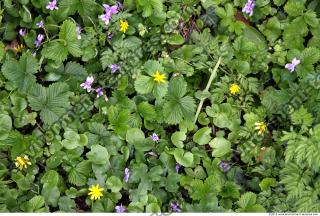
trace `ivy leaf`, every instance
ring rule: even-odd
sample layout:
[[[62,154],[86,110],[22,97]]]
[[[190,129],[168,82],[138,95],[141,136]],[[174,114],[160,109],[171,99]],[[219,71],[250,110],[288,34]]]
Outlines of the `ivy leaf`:
[[[119,178],[115,176],[111,176],[111,177],[107,179],[106,183],[106,187],[111,190],[111,191],[115,193],[119,192],[122,188],[122,182]]]
[[[223,137],[217,137],[210,141],[209,145],[214,149],[212,153],[213,156],[217,157],[221,157],[231,152],[231,145],[230,141],[227,140]]]
[[[180,164],[185,167],[192,167],[194,162],[194,157],[192,153],[190,152],[186,152],[185,154],[183,149],[176,148],[174,151],[174,156],[176,161]]]
[[[173,133],[171,137],[171,140],[174,145],[179,148],[183,148],[184,144],[183,146],[183,142],[186,138],[186,134],[184,132],[180,132],[178,131],[174,133]]]
[[[5,114],[0,114],[0,140],[6,140],[9,135],[10,130],[11,132],[12,126],[12,121],[9,115]]]
[[[86,135],[84,134],[79,134],[73,131],[69,130],[64,133],[64,138],[65,138],[61,143],[65,148],[69,150],[74,149],[81,146],[82,147],[88,144],[88,139]]]
[[[28,96],[28,100],[32,109],[36,111],[40,111],[40,116],[42,121],[46,124],[51,124],[58,120],[65,113],[66,109],[69,105],[69,100],[68,100],[70,93],[68,90],[68,85],[60,83],[55,83],[46,88],[36,84],[30,92]]]
[[[26,93],[33,86],[36,81],[36,77],[33,75],[38,72],[37,71],[39,66],[37,60],[33,57],[31,53],[24,53],[21,57],[19,61],[16,61],[18,60],[12,58],[8,58],[5,62],[2,67],[2,71],[5,77],[13,83],[15,87],[16,87],[21,91]]]
[[[193,136],[193,141],[200,145],[203,145],[208,144],[211,139],[210,133],[211,135],[211,129],[209,127],[205,127],[203,128],[202,128],[196,132]]]
[[[109,161],[110,156],[108,152],[107,148],[104,147],[100,145],[93,145],[92,147],[91,145],[91,150],[86,155],[90,162],[94,163],[95,164],[106,164],[107,161]]]

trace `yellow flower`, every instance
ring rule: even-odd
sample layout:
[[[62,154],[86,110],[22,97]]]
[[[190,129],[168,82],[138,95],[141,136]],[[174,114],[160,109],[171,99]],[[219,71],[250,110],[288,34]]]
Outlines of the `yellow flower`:
[[[155,81],[159,83],[157,84],[164,83],[166,82],[165,78],[166,78],[165,74],[161,74],[159,71],[157,71],[151,76],[155,78],[153,80]]]
[[[126,32],[129,26],[128,22],[125,20],[120,20],[120,31],[124,33]]]
[[[96,200],[101,198],[103,196],[102,192],[104,189],[99,187],[99,184],[95,185],[96,186],[92,185],[89,189],[90,192],[87,194],[92,196],[89,198],[92,200]]]
[[[13,50],[17,53],[22,51],[23,48],[24,50],[25,46],[22,44],[19,45],[19,44],[15,46],[14,45]]]
[[[25,155],[24,157],[20,156],[16,157],[15,161],[16,160],[15,164],[16,166],[16,167],[20,169],[20,170],[28,168],[27,167],[27,165],[31,165],[31,163],[28,157],[28,156]]]
[[[266,132],[267,128],[267,126],[265,122],[256,122],[255,125],[255,127],[256,125],[255,130],[257,130],[259,135],[260,135]]]
[[[229,90],[231,94],[235,94],[239,93],[240,89],[240,87],[236,84],[231,84],[230,88],[229,89]]]

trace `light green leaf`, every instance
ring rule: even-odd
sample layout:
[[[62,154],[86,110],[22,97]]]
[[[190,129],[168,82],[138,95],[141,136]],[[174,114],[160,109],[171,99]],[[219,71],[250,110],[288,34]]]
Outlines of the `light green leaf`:
[[[171,140],[174,145],[179,148],[183,148],[184,144],[183,146],[183,142],[186,138],[186,134],[184,132],[180,132],[178,131],[174,133],[173,133],[171,137]]]
[[[174,151],[174,156],[176,161],[180,164],[185,167],[191,167],[193,166],[194,158],[193,154],[190,152],[186,152],[185,154],[183,149],[176,148]]]
[[[222,157],[231,152],[231,145],[230,141],[227,140],[223,137],[217,137],[210,141],[209,145],[213,148],[213,156],[218,157]]]
[[[109,160],[110,156],[107,149],[104,147],[100,145],[95,145],[91,146],[91,151],[86,154],[86,155],[89,160],[90,161],[95,164],[106,164]]]
[[[208,144],[211,139],[211,129],[209,127],[205,127],[203,128],[202,128],[196,132],[193,136],[193,141],[200,145],[203,145]]]
[[[115,176],[111,176],[111,177],[107,179],[106,183],[106,187],[111,190],[111,191],[115,193],[119,192],[122,188],[122,182],[119,178]]]

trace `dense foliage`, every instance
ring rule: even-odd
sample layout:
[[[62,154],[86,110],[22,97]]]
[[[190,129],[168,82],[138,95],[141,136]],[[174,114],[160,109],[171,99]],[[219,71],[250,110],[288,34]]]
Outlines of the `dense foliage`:
[[[4,0],[0,2],[0,67],[0,212],[236,212],[320,212],[320,92],[320,29],[319,24],[320,2],[316,0],[128,0],[121,1],[104,0]]]

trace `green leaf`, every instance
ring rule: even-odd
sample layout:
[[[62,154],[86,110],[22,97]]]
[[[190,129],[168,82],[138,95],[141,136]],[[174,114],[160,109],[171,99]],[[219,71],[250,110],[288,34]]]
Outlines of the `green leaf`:
[[[226,140],[224,137],[217,137],[210,141],[209,145],[213,148],[213,153],[212,151],[213,156],[218,157],[222,157],[230,153],[231,151],[231,145],[230,141]]]
[[[107,179],[106,183],[106,187],[111,190],[111,191],[115,193],[119,192],[122,188],[122,182],[119,178],[115,176],[111,176],[111,177]]]
[[[4,140],[7,139],[12,128],[12,121],[9,115],[5,114],[0,114],[0,140]]]
[[[171,140],[174,145],[179,148],[183,148],[184,145],[183,142],[186,138],[186,134],[184,132],[180,132],[178,131],[174,133],[173,133],[171,137]]]
[[[171,45],[182,45],[185,41],[183,37],[179,34],[173,34],[172,36],[171,34],[167,40],[167,42]]]
[[[47,210],[44,208],[45,202],[45,200],[43,196],[35,196],[30,200],[28,202],[26,211],[29,212],[44,212]]]
[[[262,191],[265,191],[269,189],[270,187],[278,185],[277,184],[277,182],[275,178],[264,178],[259,184],[260,187]]]
[[[80,135],[73,131],[69,130],[64,133],[64,137],[65,139],[61,142],[64,147],[69,150],[74,149],[81,146],[82,147],[88,144],[88,139],[86,135],[82,134]]]
[[[150,104],[147,102],[142,102],[138,105],[137,109],[138,113],[145,119],[148,120],[152,120],[156,118],[156,112],[154,106]]]
[[[126,139],[128,143],[134,145],[144,141],[145,140],[145,136],[143,132],[141,132],[143,131],[137,128],[132,128],[128,130],[126,135]]]
[[[140,75],[135,81],[135,85],[134,86],[136,91],[141,94],[146,94],[151,93],[154,87],[154,82],[152,77]]]
[[[248,207],[253,206],[256,202],[256,194],[251,192],[246,192],[248,193],[243,194],[237,203],[241,208],[246,209]]]
[[[40,111],[40,116],[42,121],[46,124],[51,124],[58,120],[66,111],[66,109],[69,105],[69,100],[68,100],[70,93],[68,90],[68,85],[61,83],[55,83],[46,88],[38,84],[33,87],[28,96],[28,100],[32,109],[36,111]]]
[[[176,161],[180,164],[185,167],[191,167],[193,166],[194,158],[193,154],[190,152],[186,152],[185,154],[183,149],[176,148],[174,151],[174,156]]]
[[[211,139],[211,129],[209,127],[205,127],[203,128],[202,128],[196,132],[193,136],[193,141],[200,145],[203,145],[208,144]]]
[[[45,44],[41,52],[42,55],[47,58],[53,60],[57,62],[62,62],[67,59],[68,54],[68,50],[66,46],[63,45],[63,43],[56,41],[50,41],[50,42]]]
[[[35,78],[34,74],[37,73],[38,67],[38,61],[34,58],[30,52],[28,53],[24,53],[21,57],[19,61],[16,61],[18,60],[12,58],[8,58],[5,62],[2,67],[2,71],[5,77],[13,83],[15,87],[17,87],[20,91],[25,92],[26,92],[33,86],[36,81],[36,76]]]
[[[91,145],[91,150],[86,155],[89,160],[90,161],[95,164],[106,164],[106,162],[108,162],[110,157],[107,149],[104,147],[100,145],[93,145],[92,147]]]

